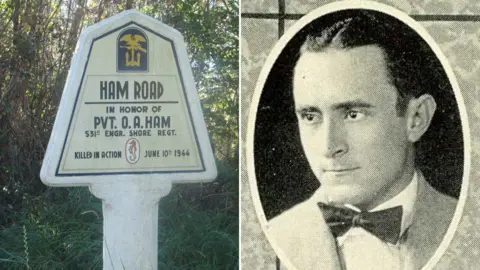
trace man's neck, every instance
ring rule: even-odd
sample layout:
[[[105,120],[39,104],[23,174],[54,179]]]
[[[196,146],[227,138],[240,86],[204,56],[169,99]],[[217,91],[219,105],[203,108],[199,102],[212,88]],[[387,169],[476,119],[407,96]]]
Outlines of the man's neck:
[[[389,186],[388,185],[383,189],[378,191],[377,197],[372,198],[372,200],[363,204],[354,205],[360,209],[366,211],[373,209],[391,199],[405,189],[411,182],[413,178],[415,171],[413,163],[411,166],[405,166],[405,170],[401,173],[396,182]]]

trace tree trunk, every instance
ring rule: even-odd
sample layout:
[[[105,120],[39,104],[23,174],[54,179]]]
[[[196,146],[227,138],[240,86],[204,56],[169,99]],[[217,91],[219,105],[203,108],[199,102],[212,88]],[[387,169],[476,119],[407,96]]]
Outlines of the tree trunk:
[[[126,10],[132,9],[133,1],[134,0],[127,0],[126,3],[125,11]]]
[[[75,45],[77,41],[79,32],[80,25],[84,17],[85,13],[85,0],[79,0],[78,5],[75,12],[71,27],[71,32],[70,30],[69,36],[66,42],[66,52],[64,57],[66,58],[65,66],[69,67],[70,65],[72,56],[75,49]],[[63,90],[62,85],[57,85],[55,91],[55,97],[54,104],[58,104],[60,100]],[[66,77],[68,73],[68,69],[64,69],[59,75],[59,81],[58,79],[59,84],[64,84],[66,80]]]

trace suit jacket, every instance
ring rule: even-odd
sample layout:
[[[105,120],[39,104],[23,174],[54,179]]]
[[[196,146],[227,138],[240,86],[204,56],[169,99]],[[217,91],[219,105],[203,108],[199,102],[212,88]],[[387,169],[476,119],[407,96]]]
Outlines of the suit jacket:
[[[289,262],[283,262],[288,269],[339,269],[337,259],[336,244],[329,230],[317,205],[317,200],[313,197],[288,210],[268,222],[266,230],[269,239],[280,258],[288,258]],[[413,221],[408,230],[407,238],[403,244],[412,251],[415,257],[411,258],[415,269],[420,269],[426,264],[439,246],[451,222],[457,204],[456,200],[437,191],[419,174],[419,181],[416,201],[414,205]]]

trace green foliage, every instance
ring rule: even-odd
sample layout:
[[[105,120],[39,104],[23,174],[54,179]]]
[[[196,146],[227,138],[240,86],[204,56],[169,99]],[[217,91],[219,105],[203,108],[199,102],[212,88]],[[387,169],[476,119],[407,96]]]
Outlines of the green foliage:
[[[181,31],[184,36],[193,70],[194,77],[204,110],[204,115],[213,140],[217,157],[221,159],[228,158],[234,163],[238,163],[238,159],[235,155],[238,151],[238,87],[239,75],[238,5],[238,1],[222,1],[223,6],[215,5],[211,6],[210,2],[204,2],[196,0],[186,0],[170,6],[161,2],[139,7],[142,12],[161,20]]]
[[[102,264],[102,221],[101,202],[93,197],[86,188],[52,188],[44,186],[39,179],[39,173],[74,50],[81,29],[124,10],[126,1],[48,0],[6,0],[0,2],[0,100],[0,269],[100,269]],[[133,0],[133,7],[179,30],[184,35],[198,92],[204,109],[204,115],[217,159],[219,177],[213,183],[177,186],[160,204],[159,259],[161,269],[230,269],[238,267],[238,6],[238,0],[212,1],[184,0],[179,1]]]
[[[33,201],[36,205],[27,211],[13,212],[6,217],[10,221],[7,227],[0,230],[0,238],[2,242],[0,249],[0,269],[26,269],[27,259],[25,252],[25,240],[28,247],[28,264],[31,269],[102,269],[102,202],[91,195],[87,188],[81,188],[55,188],[39,197],[30,197],[25,199]],[[219,183],[215,185],[189,185],[189,190],[177,185],[169,195],[161,200],[159,214],[159,269],[234,269],[238,264],[238,200],[232,200],[232,194],[227,191],[219,193]],[[234,169],[219,164],[220,174],[224,177],[238,177]]]
[[[235,269],[238,265],[238,228],[238,184],[234,187],[217,182],[213,184],[205,185],[200,184],[174,187],[168,196],[162,199],[160,203],[159,226],[159,269]],[[219,171],[219,178],[230,184],[239,177],[237,169],[224,164],[217,164]]]
[[[25,251],[28,247],[28,262],[31,269],[78,269],[101,268],[102,260],[102,233],[101,202],[90,194],[87,188],[62,188],[62,190],[56,190],[42,196],[30,199],[36,201],[37,206],[28,210],[10,214],[7,218],[11,221],[7,227],[0,231],[0,238],[4,241],[0,247],[0,269],[25,269],[27,262]]]

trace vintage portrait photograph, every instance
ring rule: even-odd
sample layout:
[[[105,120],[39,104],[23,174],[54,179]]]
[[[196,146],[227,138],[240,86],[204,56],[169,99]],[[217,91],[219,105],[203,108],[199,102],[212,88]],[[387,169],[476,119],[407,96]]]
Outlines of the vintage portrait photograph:
[[[450,243],[462,214],[468,179],[469,150],[468,127],[463,100],[456,78],[447,59],[433,39],[421,25],[402,12],[382,5],[368,7],[319,9],[304,17],[284,35],[270,53],[259,76],[249,113],[246,156],[248,169],[248,180],[253,202],[261,227],[277,256],[276,269],[418,269],[435,265]]]

